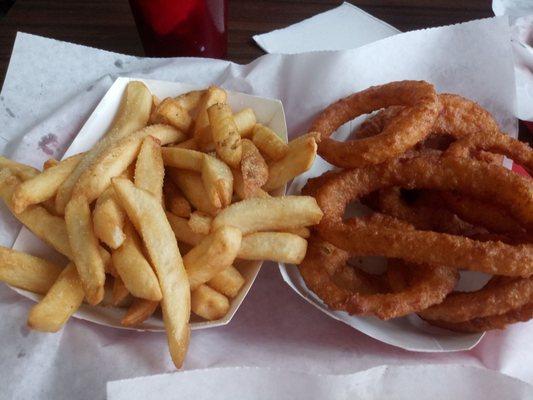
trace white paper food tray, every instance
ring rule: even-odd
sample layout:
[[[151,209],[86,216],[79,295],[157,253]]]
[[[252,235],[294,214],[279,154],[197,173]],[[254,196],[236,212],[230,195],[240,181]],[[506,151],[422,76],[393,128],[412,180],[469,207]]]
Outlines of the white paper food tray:
[[[176,96],[189,91],[203,88],[184,83],[128,78],[121,77],[117,79],[102,99],[65,153],[64,158],[90,149],[106,132],[119,106],[123,93],[128,82],[135,80],[144,82],[153,94],[161,98]],[[287,142],[287,128],[282,103],[278,100],[259,97],[237,92],[228,91],[228,102],[234,112],[249,107],[253,109],[259,122],[271,128]],[[84,303],[73,316],[105,326],[143,331],[164,331],[163,322],[159,315],[154,315],[138,327],[124,327],[119,323],[126,309],[100,306],[91,306]],[[191,313],[191,329],[203,329],[226,325],[230,322],[250,289],[263,262],[249,261],[236,265],[245,279],[245,284],[238,295],[231,300],[229,312],[221,319],[214,321],[205,321]],[[68,260],[39,239],[27,229],[23,227],[13,245],[13,249],[26,252],[55,262],[59,265],[66,265]],[[22,295],[35,301],[39,301],[42,296],[17,288],[12,288]]]
[[[480,333],[471,334],[457,333],[431,326],[415,315],[384,321],[374,317],[351,316],[347,312],[331,310],[321,299],[308,289],[296,266],[280,263],[279,268],[284,281],[299,295],[305,300],[329,316],[344,323],[361,332],[377,340],[406,350],[420,352],[449,352],[469,350],[476,346],[481,340],[484,334]],[[308,179],[320,175],[334,167],[318,156],[310,170],[296,178],[289,187],[287,191],[288,195],[299,194]],[[484,274],[472,273],[463,273],[460,284],[460,290],[476,289],[480,287],[486,282],[487,278]],[[355,128],[365,117],[350,122],[341,127],[335,134],[335,138],[339,140],[345,140]],[[366,261],[373,264],[380,263],[380,260],[373,259]]]

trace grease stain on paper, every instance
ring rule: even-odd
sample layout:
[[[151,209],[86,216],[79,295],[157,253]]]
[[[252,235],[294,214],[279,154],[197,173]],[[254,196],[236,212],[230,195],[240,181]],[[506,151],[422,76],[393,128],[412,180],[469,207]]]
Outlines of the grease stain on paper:
[[[123,62],[121,60],[117,59],[118,60],[115,60],[114,64],[117,68],[122,69],[123,67]]]
[[[49,146],[57,145],[58,144],[58,140],[57,136],[51,133],[41,137],[41,138],[38,144],[38,147],[46,154],[52,156],[54,153],[54,149]]]
[[[6,107],[5,109],[7,113],[11,118],[15,118],[15,115],[10,108]]]

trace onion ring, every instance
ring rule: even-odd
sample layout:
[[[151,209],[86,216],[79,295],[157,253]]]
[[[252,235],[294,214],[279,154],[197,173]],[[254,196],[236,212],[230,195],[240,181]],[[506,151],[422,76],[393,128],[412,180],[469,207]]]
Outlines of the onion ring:
[[[464,221],[474,225],[483,227],[491,232],[503,234],[522,235],[526,233],[521,224],[504,210],[492,204],[453,192],[439,192],[440,195],[446,207]]]
[[[424,319],[428,323],[442,328],[458,332],[471,333],[476,333],[498,329],[504,329],[507,325],[521,322],[525,322],[533,318],[533,302],[526,305],[503,314],[493,315],[487,317],[475,318],[468,321],[457,323],[446,322],[446,321]]]
[[[531,174],[533,174],[533,149],[526,143],[517,140],[505,134],[498,132],[491,132],[491,134],[482,137],[475,135],[465,137],[451,144],[444,155],[458,157],[468,157],[480,151],[486,151],[507,156],[527,170]]]
[[[490,113],[478,104],[470,100],[454,94],[438,94],[441,110],[428,138],[419,143],[412,149],[406,152],[402,157],[410,157],[424,153],[431,149],[444,151],[449,148],[452,143],[463,138],[475,136],[477,141],[482,142],[493,133],[497,135],[500,131],[497,123]],[[394,106],[382,110],[362,123],[354,133],[357,138],[365,138],[374,136],[380,133],[384,128],[388,124],[406,108],[401,106]],[[476,158],[491,163],[501,165],[503,161],[502,155],[482,150],[477,152]]]
[[[364,121],[361,124],[354,132],[354,136],[358,139],[362,139],[375,136],[382,132],[386,125],[396,117],[405,108],[401,106],[390,106],[392,107],[385,108],[379,111],[375,114],[369,117]]]
[[[315,119],[309,130],[321,133],[321,139],[318,146],[318,153],[329,162],[336,166],[351,168],[380,163],[386,160],[404,153],[426,137],[429,133],[437,118],[440,106],[437,95],[433,86],[426,82],[420,81],[401,81],[372,87],[339,100],[328,107]],[[330,138],[331,134],[344,123],[358,116],[383,108],[397,105],[403,105],[407,107],[397,116],[376,136],[363,139],[344,142],[339,142]]]
[[[480,233],[475,227],[459,218],[459,217],[442,205],[442,201],[432,192],[424,192],[420,193],[420,198],[409,204],[402,198],[401,189],[396,187],[380,190],[377,201],[377,210],[391,216],[405,221],[411,224],[416,228],[422,230],[427,230],[457,235],[470,236]]]
[[[319,296],[327,305],[333,309],[346,311],[351,314],[366,315],[374,315],[382,319],[388,319],[406,315],[417,310],[422,310],[433,304],[439,304],[453,288],[457,280],[457,272],[448,268],[422,265],[407,269],[409,273],[410,284],[401,291],[397,292],[380,293],[375,287],[368,290],[369,285],[367,280],[363,285],[364,290],[354,290],[338,285],[331,277],[337,270],[347,268],[346,263],[349,257],[349,253],[339,249],[312,234],[309,240],[308,250],[305,258],[298,268],[307,286]],[[361,278],[359,277],[359,286],[361,286]],[[361,274],[361,270],[355,274]]]
[[[533,302],[533,278],[520,278],[506,281],[498,284],[486,286],[478,291],[470,292],[456,292],[452,293],[441,303],[431,307],[418,314],[425,319],[456,323],[464,322],[469,320],[503,314],[527,305]]]
[[[497,123],[489,112],[476,103],[470,100],[455,94],[439,94],[438,96],[441,107],[439,115],[431,130],[431,134],[425,141],[431,141],[435,140],[437,136],[448,136],[456,140],[461,138],[474,136],[482,138],[493,132],[499,132],[499,128]],[[377,135],[396,117],[406,108],[398,105],[381,110],[373,116],[364,121],[355,133],[356,138],[367,138]],[[436,148],[442,150],[442,146],[428,146],[431,148]]]
[[[533,274],[533,244],[510,245],[497,241],[483,242],[454,235],[426,231],[397,229],[379,221],[377,217],[370,222],[359,218],[353,218],[343,223],[343,213],[347,204],[376,190],[394,186],[410,189],[417,188],[458,191],[479,199],[488,200],[507,208],[514,217],[523,221],[528,226],[533,226],[533,184],[528,180],[503,168],[474,160],[459,158],[426,156],[407,159],[400,159],[360,169],[343,171],[330,177],[317,191],[316,200],[325,214],[317,228],[321,236],[336,246],[359,256],[368,255],[381,255],[391,258],[399,258],[410,262],[452,266],[501,275],[526,277]]]
[[[413,225],[418,229],[435,231],[470,237],[482,235],[486,235],[487,231],[499,234],[506,234],[515,239],[523,239],[527,234],[524,228],[520,226],[520,223],[503,210],[495,205],[453,192],[445,191],[419,191],[417,199],[410,204],[404,200],[400,188],[394,187],[388,189],[380,190],[376,201],[378,211],[406,221]]]

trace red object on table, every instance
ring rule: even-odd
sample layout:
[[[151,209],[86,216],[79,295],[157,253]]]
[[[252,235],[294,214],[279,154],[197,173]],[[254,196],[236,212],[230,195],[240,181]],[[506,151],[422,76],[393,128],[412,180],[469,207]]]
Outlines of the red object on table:
[[[529,132],[531,132],[533,135],[533,121],[523,121],[524,125],[528,128]]]
[[[227,12],[227,0],[130,0],[130,5],[146,55],[156,57],[187,56],[222,58],[226,56],[227,48],[227,32],[226,28]]]

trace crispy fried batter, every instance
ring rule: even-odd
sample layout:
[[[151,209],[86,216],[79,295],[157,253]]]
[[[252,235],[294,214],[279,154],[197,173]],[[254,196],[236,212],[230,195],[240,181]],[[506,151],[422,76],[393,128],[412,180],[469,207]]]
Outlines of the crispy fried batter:
[[[411,267],[400,261],[402,267],[409,276],[410,280],[409,285],[401,290],[392,292],[387,289],[386,276],[374,276],[356,268],[347,266],[347,262],[350,256],[348,252],[341,250],[319,238],[314,234],[310,239],[306,257],[299,267],[301,274],[309,288],[315,292],[327,305],[334,309],[347,311],[351,314],[366,315],[374,315],[382,319],[388,319],[403,316],[418,310],[422,310],[433,304],[438,304],[454,287],[458,277],[457,271],[449,268],[424,265]],[[392,264],[389,268],[397,268],[400,266]]]
[[[421,156],[408,159],[394,160],[380,165],[345,171],[335,175],[319,188],[316,194],[317,202],[325,214],[318,228],[321,236],[335,245],[358,255],[382,255],[393,258],[401,258],[411,262],[427,263],[465,268],[495,274],[513,276],[530,276],[533,272],[533,248],[532,244],[510,245],[497,241],[483,242],[459,236],[418,230],[409,231],[394,229],[375,219],[371,222],[356,218],[344,222],[342,218],[347,204],[376,190],[396,186],[409,189],[418,188],[444,190],[455,190],[483,200],[489,200],[507,209],[509,213],[531,227],[533,220],[533,186],[532,182],[500,167],[469,159],[427,156]]]
[[[314,120],[309,131],[315,131],[321,133],[321,140],[319,144],[318,153],[329,162],[336,166],[350,168],[381,163],[386,160],[404,153],[428,136],[438,116],[440,108],[438,98],[433,86],[424,81],[401,81],[378,86],[372,87],[339,100],[328,107]],[[331,134],[342,125],[353,118],[383,108],[397,105],[408,106],[390,121],[378,135],[359,140],[339,142],[330,138]]]

